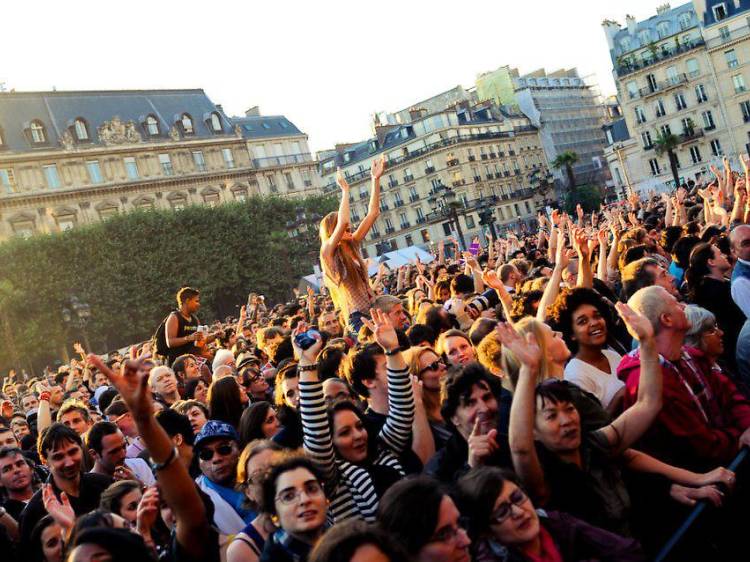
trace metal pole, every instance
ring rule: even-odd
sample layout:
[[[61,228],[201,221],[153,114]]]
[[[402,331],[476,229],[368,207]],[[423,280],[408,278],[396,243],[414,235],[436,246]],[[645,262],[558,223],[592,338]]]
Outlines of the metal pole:
[[[451,218],[455,221],[458,238],[460,247],[462,251],[466,251],[466,245],[463,237],[463,233],[461,227],[457,211],[455,207],[451,207]]]

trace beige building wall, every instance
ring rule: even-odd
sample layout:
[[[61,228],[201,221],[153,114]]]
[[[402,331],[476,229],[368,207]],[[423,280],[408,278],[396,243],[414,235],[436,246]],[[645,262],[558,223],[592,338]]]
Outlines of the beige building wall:
[[[476,126],[460,125],[454,121],[447,127],[418,136],[409,143],[386,151],[389,163],[381,181],[381,213],[363,246],[369,256],[377,256],[376,243],[393,241],[398,248],[434,243],[447,237],[447,218],[429,216],[432,211],[428,200],[434,186],[440,183],[454,190],[458,199],[466,202],[467,212],[459,217],[466,244],[482,230],[476,208],[479,199],[495,196],[494,212],[496,229],[515,228],[522,222],[533,220],[543,198],[534,195],[540,181],[530,181],[529,176],[536,166],[538,178],[551,181],[551,175],[536,129],[530,127],[514,129],[509,119],[502,127],[497,124]],[[370,159],[342,168],[349,181],[352,222],[356,224],[366,215],[370,193]],[[335,166],[330,162],[322,162],[322,180],[325,192],[339,192],[335,182]]]

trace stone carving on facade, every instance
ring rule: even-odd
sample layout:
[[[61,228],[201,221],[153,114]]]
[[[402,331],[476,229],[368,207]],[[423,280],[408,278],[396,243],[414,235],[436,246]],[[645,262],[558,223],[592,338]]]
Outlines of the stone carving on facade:
[[[239,138],[242,138],[242,130],[240,125],[235,125],[234,130],[235,135]]]
[[[132,120],[124,123],[117,115],[110,121],[105,122],[97,129],[99,138],[103,144],[108,145],[134,144],[142,141],[141,135],[138,131],[135,124]]]
[[[176,125],[173,125],[170,130],[169,135],[172,140],[176,142],[180,140],[180,133]]]
[[[73,137],[69,129],[65,129],[60,136],[59,140],[60,144],[63,148],[63,149],[67,151],[72,150],[75,144]]]

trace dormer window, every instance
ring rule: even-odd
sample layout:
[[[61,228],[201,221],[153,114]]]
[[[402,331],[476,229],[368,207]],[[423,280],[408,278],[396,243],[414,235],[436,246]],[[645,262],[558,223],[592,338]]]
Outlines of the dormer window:
[[[31,123],[29,128],[32,142],[35,144],[41,144],[47,142],[47,137],[45,128],[42,122],[38,120],[31,121]]]
[[[716,22],[724,20],[727,16],[727,12],[725,4],[723,2],[712,7],[713,14]]]
[[[160,134],[159,125],[158,121],[154,115],[148,115],[145,120],[145,126],[148,136],[157,136]]]
[[[191,116],[187,113],[183,113],[180,120],[182,130],[183,134],[188,135],[193,135],[194,133],[193,121]]]
[[[661,38],[662,39],[670,35],[670,27],[668,22],[660,22],[657,26],[657,31],[660,39]]]
[[[219,115],[215,112],[210,114],[209,122],[212,132],[217,133],[222,132],[223,129]]]
[[[90,140],[88,130],[88,126],[85,120],[79,117],[74,122],[74,127],[75,137],[77,141],[81,142]]]

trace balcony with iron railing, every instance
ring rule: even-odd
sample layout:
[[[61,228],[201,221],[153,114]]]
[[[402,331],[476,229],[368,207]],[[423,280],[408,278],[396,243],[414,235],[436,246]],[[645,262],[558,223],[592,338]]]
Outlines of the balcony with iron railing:
[[[300,164],[313,161],[310,153],[300,153],[298,154],[286,155],[270,157],[258,158],[253,159],[253,166],[256,168],[265,168]]]
[[[480,182],[481,180],[481,176],[477,175],[475,176],[473,176],[474,182]]]
[[[422,224],[426,223],[427,219],[425,216],[421,216],[423,217],[417,217],[416,221],[416,224]]]
[[[390,180],[388,183],[388,187],[390,188],[394,188],[395,187],[399,184],[398,180]]]
[[[385,231],[386,235],[391,234],[395,232],[395,227],[386,227]]]
[[[465,181],[464,179],[460,179],[452,182],[452,185],[453,187],[457,187],[465,185]]]
[[[685,84],[689,81],[687,74],[682,73],[663,81],[661,81],[638,90],[638,97],[645,98],[662,93]],[[631,99],[633,99],[637,96],[630,95]]]
[[[472,162],[476,160],[476,156],[474,155],[469,155],[468,158],[469,161]]]
[[[404,178],[404,183],[408,183],[412,181],[414,181],[414,176],[410,174],[411,175],[405,175]]]
[[[684,129],[682,133],[679,138],[680,138],[680,144],[687,143],[700,138],[704,136],[704,131],[701,129]]]
[[[621,77],[649,67],[680,54],[686,53],[705,45],[705,41],[702,39],[696,39],[686,43],[682,43],[676,47],[670,47],[662,46],[661,49],[656,49],[648,59],[637,61],[629,59],[627,55],[619,57],[618,60],[623,59],[615,67],[616,74]]]
[[[411,194],[409,197],[409,201],[413,203],[414,202],[418,201],[420,198],[419,194]]]
[[[481,160],[486,160],[488,159],[488,155],[484,153],[480,155]]]
[[[750,36],[750,26],[745,25],[731,30],[725,34],[721,34],[717,37],[710,38],[706,43],[707,49],[712,49],[716,47],[722,47],[734,41]]]
[[[404,206],[404,201],[399,199],[394,202],[394,208],[398,208]]]
[[[447,167],[453,167],[458,165],[459,164],[459,160],[456,158],[455,158],[448,160],[446,163]]]

